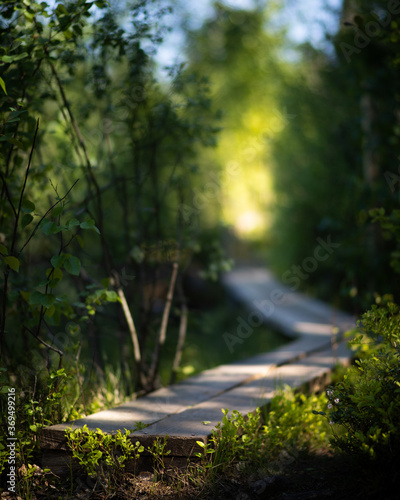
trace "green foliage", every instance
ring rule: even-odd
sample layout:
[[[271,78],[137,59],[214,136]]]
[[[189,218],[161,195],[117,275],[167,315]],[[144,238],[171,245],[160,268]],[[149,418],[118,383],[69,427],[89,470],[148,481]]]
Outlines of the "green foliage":
[[[347,453],[365,458],[378,459],[382,462],[395,462],[400,455],[400,429],[399,425],[400,405],[400,370],[399,366],[400,346],[400,316],[399,307],[391,302],[386,305],[374,306],[362,316],[362,330],[364,335],[357,338],[353,343],[358,344],[362,356],[345,376],[343,381],[328,389],[328,415],[334,434],[332,441],[335,447]]]
[[[162,439],[157,437],[152,446],[148,449],[149,453],[153,456],[153,465],[155,473],[162,472],[165,468],[164,457],[169,455],[171,452],[171,450],[166,450],[167,444],[168,436],[166,436]]]
[[[395,249],[392,241],[386,238],[386,231],[370,220],[368,214],[371,209],[382,207],[389,213],[398,206],[398,157],[400,153],[398,137],[399,133],[397,111],[399,107],[398,87],[400,74],[398,65],[394,64],[398,44],[391,41],[393,33],[399,30],[391,23],[380,23],[376,35],[368,36],[370,25],[388,14],[388,1],[357,1],[343,2],[342,21],[335,36],[331,37],[332,49],[328,54],[307,44],[298,50],[300,62],[283,80],[279,100],[294,117],[272,143],[274,153],[273,172],[276,199],[274,221],[269,255],[274,268],[282,277],[295,266],[300,266],[305,259],[313,257],[318,237],[325,238],[329,235],[340,246],[331,257],[319,262],[317,269],[298,280],[298,285],[332,301],[333,290],[340,291],[335,298],[337,303],[356,312],[363,311],[371,304],[375,292],[396,293],[398,279],[390,270],[390,255]],[[361,49],[355,40],[357,36],[366,40]],[[350,58],[347,52],[354,49]]]
[[[157,438],[147,450],[139,441],[134,442],[129,435],[133,432],[147,426],[137,421],[134,430],[126,430],[124,434],[120,430],[113,434],[108,434],[98,429],[92,431],[85,425],[81,428],[67,430],[66,435],[68,447],[72,453],[72,457],[80,467],[83,472],[102,484],[105,490],[110,491],[123,480],[126,465],[133,460],[134,470],[141,454],[145,451],[153,457],[154,473],[161,473],[165,468],[164,457],[170,454],[172,450],[166,450],[168,435],[163,439]]]
[[[248,9],[235,8],[215,1],[213,13],[198,30],[189,32],[187,44],[189,67],[209,77],[213,107],[220,109],[221,115],[219,141],[214,149],[201,152],[201,161],[210,164],[212,168],[207,177],[205,187],[197,193],[193,202],[204,205],[203,211],[212,209],[224,224],[241,237],[257,239],[264,236],[269,224],[269,206],[274,197],[271,191],[269,140],[285,125],[284,109],[277,109],[276,98],[285,65],[279,55],[284,44],[282,34],[273,24],[273,15],[280,7],[276,4],[267,3],[256,5]]]
[[[201,472],[213,476],[228,472],[236,464],[241,464],[242,468],[250,462],[252,465],[260,459],[260,448],[262,440],[262,436],[260,432],[261,426],[261,421],[260,416],[261,412],[258,408],[254,414],[250,414],[246,417],[234,409],[229,417],[229,409],[222,409],[223,417],[222,421],[218,423],[213,431],[209,443],[196,442],[204,451],[196,453],[197,457],[202,459]]]
[[[12,431],[15,438],[15,470],[19,470],[17,486],[19,493],[25,498],[31,498],[32,484],[37,482],[36,469],[41,457],[40,438],[42,429],[53,422],[62,420],[65,416],[67,395],[70,389],[69,385],[70,377],[63,368],[51,373],[45,381],[37,379],[34,387],[24,391],[18,390],[12,391],[15,398],[13,408],[13,418],[15,422],[15,432],[6,425],[6,418],[0,429],[0,473],[3,472],[10,454],[7,447],[10,443],[7,439]],[[5,416],[9,415],[7,395],[9,389],[14,387],[6,370],[2,370],[0,406],[1,414]],[[42,480],[46,475],[46,470]]]
[[[329,441],[328,436],[329,427],[325,422],[321,423],[319,419],[315,417],[313,410],[320,405],[324,399],[324,395],[318,395],[314,394],[307,396],[301,393],[296,393],[288,387],[286,387],[275,395],[271,402],[270,409],[266,418],[264,429],[266,453],[273,457],[278,457],[284,448],[288,453],[292,449],[296,449],[297,452],[306,451],[311,451],[327,445]]]
[[[72,456],[77,462],[83,471],[90,477],[97,477],[97,480],[108,485],[111,488],[122,479],[124,470],[127,463],[132,460],[138,460],[144,448],[139,442],[133,443],[129,436],[133,432],[126,429],[124,434],[119,430],[114,434],[107,434],[100,430],[90,431],[86,424],[82,428],[66,430],[67,445],[72,452]]]
[[[396,247],[392,251],[390,255],[390,264],[392,268],[396,273],[400,273],[400,209],[394,209],[388,214],[385,213],[385,209],[382,207],[376,209],[372,209],[369,214],[373,222],[379,222],[383,233],[384,240],[395,240]]]
[[[182,67],[169,68],[169,81],[157,82],[153,54],[163,35],[162,17],[170,10],[157,2],[138,2],[118,8],[105,2],[63,1],[53,5],[10,0],[0,14],[1,43],[0,52],[0,157],[1,189],[0,206],[1,227],[0,256],[1,284],[5,291],[0,308],[0,348],[4,362],[12,372],[44,373],[47,366],[73,368],[86,378],[82,365],[95,364],[97,374],[104,374],[106,364],[121,368],[123,392],[132,392],[143,386],[149,391],[154,381],[146,379],[147,359],[151,357],[160,326],[159,310],[153,311],[152,302],[165,300],[156,296],[160,274],[166,280],[176,262],[181,273],[189,265],[203,214],[195,210],[195,220],[184,220],[182,207],[193,198],[194,185],[203,174],[195,163],[199,149],[216,143],[215,111],[211,110],[208,84],[205,78],[191,74]],[[138,343],[143,357],[133,363],[131,322],[138,326]],[[109,331],[120,331],[117,343]]]
[[[218,229],[212,230],[204,230],[199,236],[197,243],[197,248],[194,249],[194,255],[197,262],[201,263],[202,269],[199,273],[200,277],[216,282],[222,273],[230,270],[233,265],[233,259],[227,258],[219,238]]]
[[[235,410],[230,415],[227,409],[222,409],[223,419],[216,426],[212,433],[209,443],[196,442],[203,450],[195,455],[201,459],[200,472],[212,479],[219,475],[228,473],[237,467],[244,472],[262,467],[266,467],[272,471],[297,458],[301,452],[307,452],[329,445],[328,435],[329,424],[315,416],[315,408],[322,404],[325,399],[325,395],[312,395],[296,394],[291,388],[287,387],[277,392],[273,398],[263,418],[260,408],[246,416]]]

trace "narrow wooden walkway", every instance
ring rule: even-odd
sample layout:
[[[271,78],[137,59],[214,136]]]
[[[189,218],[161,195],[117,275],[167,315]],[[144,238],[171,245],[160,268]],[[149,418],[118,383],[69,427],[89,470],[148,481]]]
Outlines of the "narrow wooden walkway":
[[[86,424],[91,431],[99,428],[105,432],[115,432],[119,429],[133,429],[138,421],[148,425],[145,429],[133,433],[132,438],[147,447],[151,446],[156,438],[168,437],[167,449],[171,449],[170,460],[185,460],[200,449],[196,441],[206,442],[216,424],[222,419],[221,409],[237,410],[246,414],[269,403],[278,386],[287,384],[296,389],[303,385],[323,382],[337,363],[348,364],[352,354],[340,340],[345,331],[356,326],[352,317],[320,302],[293,291],[276,281],[266,269],[239,269],[224,275],[224,284],[234,297],[246,305],[253,320],[262,318],[296,340],[272,352],[261,354],[247,360],[217,367],[173,385],[158,390],[141,398],[69,423],[52,426],[43,430],[41,441],[44,452],[44,465],[50,466],[56,474],[64,469],[67,457],[66,452],[65,430],[69,427],[79,428]]]

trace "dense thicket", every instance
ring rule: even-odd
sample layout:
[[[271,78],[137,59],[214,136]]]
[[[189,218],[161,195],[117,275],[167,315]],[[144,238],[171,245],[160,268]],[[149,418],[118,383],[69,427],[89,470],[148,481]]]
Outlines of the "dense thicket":
[[[389,213],[398,205],[399,107],[399,70],[396,52],[398,44],[397,2],[356,1],[344,3],[337,34],[331,40],[335,52],[328,55],[309,46],[302,47],[302,62],[297,73],[285,82],[281,96],[282,102],[295,116],[274,143],[274,183],[277,199],[271,253],[271,261],[280,274],[290,280],[294,275],[293,265],[301,266],[296,277],[303,288],[317,288],[322,297],[331,300],[336,296],[342,305],[357,313],[373,301],[375,293],[390,293],[398,295],[397,279],[390,264],[396,245],[370,216],[370,209],[382,207]],[[311,261],[318,243],[318,238],[329,239],[337,245],[330,257],[313,265]]]
[[[0,71],[1,167],[1,247],[2,287],[0,331],[2,361],[23,385],[32,386],[32,378],[62,366],[73,366],[78,379],[90,366],[102,376],[109,363],[120,373],[126,390],[151,389],[156,382],[173,295],[175,323],[181,321],[181,336],[185,331],[187,309],[182,291],[181,274],[190,261],[199,231],[200,212],[193,206],[193,188],[202,176],[195,162],[198,148],[215,144],[215,127],[205,78],[183,71],[181,67],[169,68],[170,84],[157,82],[153,55],[163,36],[163,15],[169,10],[159,2],[134,2],[122,9],[97,2],[79,0],[50,6],[45,3],[11,1],[2,4],[0,15],[1,37]]]

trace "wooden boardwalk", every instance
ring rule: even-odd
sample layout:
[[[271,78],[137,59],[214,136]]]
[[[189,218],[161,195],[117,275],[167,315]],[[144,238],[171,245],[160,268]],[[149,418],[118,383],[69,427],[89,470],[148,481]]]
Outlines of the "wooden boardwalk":
[[[119,429],[134,429],[138,421],[148,425],[145,429],[133,433],[131,439],[138,440],[146,447],[151,446],[156,438],[168,437],[167,449],[171,450],[170,459],[178,463],[201,449],[195,441],[207,442],[213,428],[222,418],[221,409],[237,410],[246,414],[269,403],[277,387],[286,384],[296,389],[305,384],[313,385],[325,382],[336,363],[347,364],[352,356],[346,345],[340,342],[342,333],[356,325],[351,316],[335,310],[325,304],[293,291],[276,281],[266,269],[240,269],[224,275],[224,284],[236,299],[248,306],[249,314],[246,320],[260,323],[261,319],[274,326],[296,340],[274,351],[261,354],[246,360],[214,368],[165,388],[160,389],[137,400],[127,402],[113,409],[100,412],[69,423],[52,426],[43,430],[41,442],[44,453],[44,465],[51,467],[56,474],[65,469],[67,447],[64,434],[67,427],[78,428],[86,424],[91,431],[99,428],[105,432],[115,432]]]

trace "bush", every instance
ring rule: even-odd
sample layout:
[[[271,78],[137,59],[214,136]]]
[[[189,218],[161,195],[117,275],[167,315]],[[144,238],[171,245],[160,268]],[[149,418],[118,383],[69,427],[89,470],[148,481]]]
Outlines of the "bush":
[[[329,417],[333,432],[332,444],[338,449],[349,454],[372,459],[377,459],[389,462],[400,456],[400,367],[399,363],[400,349],[400,317],[399,306],[393,303],[381,306],[374,306],[362,316],[362,320],[359,324],[362,328],[363,335],[358,336],[352,343],[358,344],[361,357],[344,377],[343,381],[327,389]]]
[[[204,472],[209,471],[212,478],[216,472],[220,475],[239,470],[247,473],[260,467],[267,467],[269,471],[276,471],[291,463],[303,452],[309,452],[319,448],[329,446],[329,427],[326,422],[315,417],[314,408],[318,407],[324,399],[324,395],[306,395],[296,392],[288,386],[277,392],[271,401],[268,411],[263,416],[260,409],[246,416],[235,410],[229,415],[228,409],[222,409],[223,417],[222,421],[218,423],[211,437],[210,443],[206,445],[198,440],[197,444],[203,448],[203,452],[196,455],[203,459],[201,467]]]

